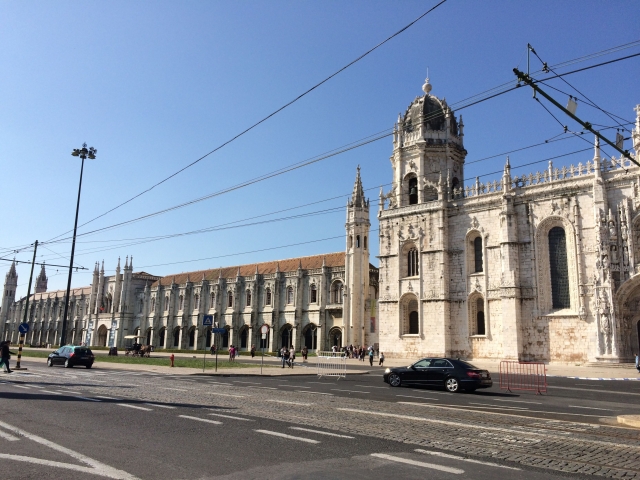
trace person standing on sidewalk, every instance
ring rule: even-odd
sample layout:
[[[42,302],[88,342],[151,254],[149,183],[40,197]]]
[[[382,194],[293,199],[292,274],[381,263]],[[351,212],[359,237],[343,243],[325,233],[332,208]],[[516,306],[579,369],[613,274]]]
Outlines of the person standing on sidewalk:
[[[251,354],[251,358],[254,358],[255,356],[256,349],[255,345],[252,345],[251,348],[250,352]]]
[[[384,360],[385,359],[384,354],[383,352],[380,352],[379,359],[379,366],[383,366]]]
[[[10,341],[5,341],[0,344],[0,362],[4,365],[6,373],[13,373],[9,366],[10,356],[13,355],[17,355],[9,350]]]
[[[635,365],[636,369],[640,374],[640,354],[636,354],[635,359]]]
[[[372,367],[373,366],[374,354],[373,349],[370,349],[368,353],[370,366]]]
[[[289,351],[289,367],[292,368],[293,368],[295,359],[295,350],[293,346],[292,345]]]
[[[280,353],[282,364],[282,368],[285,368],[285,364],[287,363],[288,359],[288,352],[285,346],[283,346],[280,351]]]
[[[305,345],[301,350],[301,354],[304,362],[306,363],[308,358],[308,349]]]

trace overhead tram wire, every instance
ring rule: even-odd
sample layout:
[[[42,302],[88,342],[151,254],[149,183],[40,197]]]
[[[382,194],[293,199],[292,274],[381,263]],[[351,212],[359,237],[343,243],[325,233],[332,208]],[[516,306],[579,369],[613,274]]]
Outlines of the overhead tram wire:
[[[79,235],[86,235],[128,224],[147,218],[180,208],[206,199],[211,198],[251,184],[256,183],[310,164],[373,142],[392,135],[391,133],[377,137],[372,140],[358,144],[349,148],[343,149],[329,155],[288,167],[282,169],[233,187],[187,202],[160,211],[123,222],[91,231]],[[609,64],[638,56],[640,53],[638,53],[587,67],[569,72],[562,73],[546,79],[542,79],[542,81],[567,75]],[[469,106],[477,104],[513,90],[518,87],[514,87],[507,90],[491,96],[471,103],[472,104],[457,108],[458,111]],[[439,112],[435,112],[428,118],[437,116]]]
[[[81,227],[98,219],[129,203],[190,168],[209,156],[241,137],[258,126],[304,97],[367,56],[394,38],[410,28],[420,20],[432,12],[448,0],[441,0],[441,1],[423,13],[411,22],[373,47],[313,86],[290,101],[225,142],[199,158],[185,166],[148,188],[116,206],[80,225]],[[50,241],[70,232],[70,230],[49,240]]]

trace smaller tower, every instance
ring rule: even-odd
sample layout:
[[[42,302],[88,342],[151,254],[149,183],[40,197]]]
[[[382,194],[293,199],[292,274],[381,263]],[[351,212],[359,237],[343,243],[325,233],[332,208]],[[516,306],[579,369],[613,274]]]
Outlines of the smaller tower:
[[[35,293],[42,293],[47,291],[48,279],[46,275],[45,267],[44,263],[41,267],[41,271],[36,280]]]
[[[347,221],[345,225],[346,233],[345,278],[347,296],[345,300],[343,317],[345,320],[346,344],[365,345],[365,302],[367,298],[369,289],[369,231],[370,227],[369,214],[369,200],[365,198],[360,173],[360,169],[358,165],[352,196],[347,205]]]

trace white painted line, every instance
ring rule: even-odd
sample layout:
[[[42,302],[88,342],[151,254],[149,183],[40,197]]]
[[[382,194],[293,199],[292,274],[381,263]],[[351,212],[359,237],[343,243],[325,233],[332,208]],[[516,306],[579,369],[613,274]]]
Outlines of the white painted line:
[[[114,397],[104,396],[100,396],[96,395],[95,397],[97,398],[110,400],[121,401],[123,400],[115,398]]]
[[[225,393],[213,392],[208,391],[210,392],[205,392],[212,395],[224,396],[226,397],[243,398],[247,396],[247,395],[226,394]]]
[[[572,405],[568,405],[568,407],[573,408],[585,409],[598,410],[607,411],[611,411],[611,409],[598,408],[592,407],[578,406]]]
[[[492,400],[497,401],[506,402],[519,403],[538,404],[542,405],[542,402],[521,401],[517,400],[495,399]]]
[[[145,411],[153,411],[153,410],[149,408],[143,407],[136,405],[127,404],[123,403],[118,403],[117,405],[130,408],[137,409]]]
[[[216,416],[221,417],[238,420],[243,421],[249,421],[251,422],[255,420],[239,417],[229,415],[214,413],[209,413],[208,415]]]
[[[296,390],[297,393],[306,393],[316,395],[325,395],[334,396],[334,394],[330,393],[320,392],[305,390]]]
[[[63,395],[62,393],[50,391],[48,390],[40,390],[41,393],[44,393],[56,395]]]
[[[438,401],[438,399],[434,398],[423,397],[419,396],[401,395],[396,395],[396,397],[413,398],[415,398],[425,400],[433,400]]]
[[[295,402],[290,401],[276,400],[269,399],[264,401],[269,402],[286,404],[295,405],[306,406],[310,406],[315,404],[311,403]]]
[[[442,457],[452,459],[490,466],[508,469],[515,470],[521,470],[521,469],[514,467],[507,466],[499,464],[493,462],[489,462],[481,461],[444,453],[419,449],[415,449],[415,451],[420,453]]]
[[[231,382],[236,383],[249,384],[262,385],[262,383],[261,382],[257,382],[239,381],[233,381]]]
[[[8,441],[17,441],[20,439],[1,430],[0,431],[0,438],[2,438]]]
[[[177,408],[176,406],[168,405],[164,405],[153,403],[144,403],[147,405],[162,408],[173,409]]]
[[[385,454],[377,453],[373,453],[371,456],[395,462],[400,463],[432,469],[454,474],[465,474],[464,470],[460,469],[433,464],[407,459],[401,457],[397,457]]]
[[[450,393],[446,392],[442,392],[434,391],[430,390],[426,391],[424,389],[420,390],[414,389],[411,391],[421,393],[435,394],[446,395],[450,395]]]
[[[299,427],[289,427],[290,429],[309,432],[324,435],[342,438],[354,439],[356,437],[344,435],[338,434],[322,431],[310,429]]]
[[[18,388],[29,389],[31,388],[28,386],[14,384],[13,386]]]
[[[335,383],[321,382],[310,381],[305,383],[313,384],[330,385],[335,385]]]
[[[364,391],[353,390],[341,389],[330,389],[333,391],[347,392],[354,393],[358,393],[369,394],[372,392]]]
[[[80,395],[82,393],[80,392],[74,391],[62,390],[58,390],[63,393],[68,394]]]
[[[88,401],[97,402],[101,402],[102,400],[97,399],[88,397],[78,396],[74,396],[74,398],[76,398]]]
[[[297,386],[293,387],[295,386],[285,385],[281,385],[279,386],[286,387],[302,388],[305,389],[311,389],[312,387],[301,386]]]
[[[298,437],[278,432],[271,431],[265,430],[254,430],[257,432],[270,435],[288,439],[300,441],[308,443],[317,444],[322,443],[319,441],[302,437]]]
[[[372,388],[385,389],[389,389],[389,387],[378,386],[360,385],[354,385],[357,387]]]
[[[31,385],[32,388],[37,388],[41,389],[45,388],[44,386],[36,385]]]
[[[521,410],[528,410],[530,409],[526,407],[508,406],[502,406],[490,405],[482,403],[479,403],[469,402],[468,405],[476,405],[482,408],[499,409]],[[477,407],[470,407],[473,408],[479,408]],[[460,405],[463,406],[465,405]]]
[[[0,454],[0,458],[36,464],[68,469],[96,475],[113,479],[128,480],[138,480],[136,477],[126,472],[109,466],[91,458],[38,436],[34,435],[4,422],[0,421],[0,426],[21,436],[59,452],[63,453],[82,463],[90,467],[85,467],[72,464],[68,464],[24,456],[7,454]]]
[[[170,390],[178,391],[182,391],[186,392],[190,390],[187,389],[177,388],[164,387],[160,387],[161,389]]]
[[[222,422],[196,417],[184,415],[179,415],[180,418],[184,418],[213,424],[220,425],[222,424]]]

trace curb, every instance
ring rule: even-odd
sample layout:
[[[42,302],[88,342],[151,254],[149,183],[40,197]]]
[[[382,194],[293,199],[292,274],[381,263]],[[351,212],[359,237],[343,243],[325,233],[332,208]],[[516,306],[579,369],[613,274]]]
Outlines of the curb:
[[[629,427],[640,428],[640,415],[621,415],[616,417],[619,424],[622,424]]]
[[[308,373],[288,375],[277,374],[275,375],[271,374],[267,374],[237,373],[208,373],[194,373],[190,375],[195,376],[201,376],[224,377],[290,377],[308,377],[310,376],[315,377],[319,376],[315,373]],[[363,372],[348,372],[345,374],[349,376],[354,375],[367,375],[369,374],[368,370]]]
[[[632,377],[634,378],[629,377],[625,378],[619,377],[583,377],[573,376],[551,375],[547,375],[547,377],[561,378],[565,378],[577,380],[582,380],[605,381],[640,381],[640,377]]]

